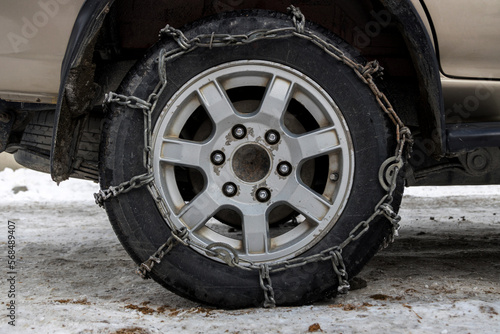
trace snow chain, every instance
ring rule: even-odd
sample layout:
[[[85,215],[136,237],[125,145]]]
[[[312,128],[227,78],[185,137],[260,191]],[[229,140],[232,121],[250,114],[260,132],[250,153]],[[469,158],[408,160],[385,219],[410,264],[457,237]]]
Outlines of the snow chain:
[[[110,198],[144,186],[148,188],[172,234],[170,238],[146,261],[140,265],[137,271],[143,278],[148,278],[153,267],[178,244],[191,247],[204,252],[207,256],[219,259],[230,266],[259,273],[259,282],[265,297],[264,307],[275,307],[276,304],[270,274],[318,262],[331,261],[334,272],[338,281],[338,293],[347,293],[349,289],[348,276],[342,256],[343,249],[352,242],[357,240],[368,231],[372,222],[379,216],[385,216],[392,225],[392,231],[384,243],[384,248],[393,241],[399,228],[400,217],[391,207],[399,173],[404,163],[404,150],[410,156],[413,142],[411,133],[398,116],[387,98],[376,86],[373,76],[383,70],[376,60],[363,65],[358,63],[344,55],[344,53],[332,44],[305,28],[305,17],[298,8],[290,5],[289,10],[292,16],[293,26],[275,29],[262,29],[239,35],[221,34],[216,33],[200,35],[192,39],[188,39],[183,32],[168,25],[160,31],[160,37],[166,36],[174,39],[179,47],[170,51],[161,50],[158,60],[158,71],[160,82],[146,101],[133,96],[125,96],[112,93],[107,94],[104,103],[109,104],[113,103],[144,111],[144,165],[148,172],[121,184],[101,191],[95,195],[96,203],[102,206]],[[178,230],[171,221],[168,208],[154,182],[151,158],[152,129],[151,116],[156,106],[157,97],[161,95],[167,85],[166,62],[188,53],[198,48],[210,48],[243,45],[260,40],[283,39],[292,37],[298,37],[309,41],[320,48],[334,59],[350,67],[356,74],[372,91],[379,105],[396,127],[396,136],[397,144],[395,155],[384,162],[380,168],[379,177],[380,184],[387,192],[375,207],[373,213],[367,220],[360,222],[340,245],[334,246],[312,256],[295,258],[290,260],[259,264],[239,258],[236,251],[228,244],[216,243],[206,246],[193,242],[187,229]]]

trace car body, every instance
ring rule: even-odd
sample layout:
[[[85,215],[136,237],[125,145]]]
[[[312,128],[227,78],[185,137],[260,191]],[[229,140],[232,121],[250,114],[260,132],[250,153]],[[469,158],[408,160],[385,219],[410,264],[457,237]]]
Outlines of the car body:
[[[431,156],[441,159],[486,145],[497,148],[498,123],[500,119],[500,103],[499,90],[500,66],[497,61],[499,20],[495,3],[490,1],[433,2],[412,0],[407,2],[417,14],[421,30],[412,39],[422,38],[429,49],[428,54],[417,54],[423,50],[411,50],[411,42],[405,41],[410,47],[401,46],[411,23],[403,20],[404,11],[390,1],[383,1],[383,7],[370,6],[358,8],[340,1],[324,1],[312,4],[299,3],[311,19],[332,29],[359,47],[367,58],[381,59],[386,71],[398,77],[415,76],[415,67],[419,66],[418,57],[433,57],[420,64],[437,73],[426,73],[428,78],[419,78],[408,90],[430,90],[425,101],[410,102],[426,104],[427,119],[433,118],[432,129],[427,129],[423,140],[428,144],[416,145],[423,153],[421,158]],[[168,21],[178,26],[202,16],[233,9],[258,7],[284,10],[287,1],[274,1],[264,5],[254,1],[169,1],[149,2],[143,6],[134,1],[122,1],[115,4],[111,1],[48,0],[28,3],[6,2],[2,4],[0,71],[0,99],[10,102],[56,105],[68,84],[67,72],[80,61],[85,48],[91,43],[89,39],[108,26],[102,24],[108,10],[117,8],[113,16],[119,29],[112,38],[121,39],[122,44],[115,47],[130,53],[124,57],[117,57],[121,64],[116,66],[126,68],[136,57],[138,50],[144,50],[157,39],[156,31]],[[409,183],[426,184],[489,183],[490,177],[483,181],[472,178],[453,177],[455,171],[449,170],[440,176],[429,175]],[[71,176],[70,166],[55,172],[57,162],[53,161],[52,175],[58,181]],[[146,25],[142,24],[156,5],[165,13],[164,17],[156,14]],[[113,46],[108,46],[97,52],[112,53]],[[56,142],[53,160],[57,158],[57,151],[61,149]],[[480,144],[486,137],[491,139],[492,144]],[[130,28],[132,23],[141,26],[139,30]],[[478,130],[480,124],[488,123],[485,129]],[[335,20],[343,20],[345,27],[341,27]],[[482,133],[475,135],[471,138],[470,131]],[[141,33],[148,37],[141,41]],[[116,73],[122,73],[124,69],[116,69]],[[329,10],[334,14],[322,15]],[[446,174],[446,180],[439,180]],[[420,169],[419,174],[427,173]],[[425,68],[416,68],[423,72]],[[407,119],[415,118],[414,114]]]
[[[257,15],[260,27],[268,26],[255,9],[284,13],[291,7],[298,33],[302,31],[297,22],[301,17],[288,0],[267,1],[251,0],[41,0],[36,2],[3,1],[0,5],[0,150],[14,154],[18,162],[27,167],[52,174],[53,181],[60,182],[71,177],[90,179],[107,185],[100,197],[103,202],[122,190],[106,183],[108,144],[115,139],[109,132],[107,107],[103,102],[143,106],[148,104],[140,99],[125,103],[126,97],[106,93],[133,89],[130,77],[149,62],[148,58],[164,41],[165,31],[184,49],[195,50],[179,29],[190,30],[193,23],[201,31],[208,29],[203,20],[216,24],[211,17],[223,13],[219,22],[231,21],[231,14],[254,10],[248,16]],[[375,80],[392,105],[385,105],[391,111],[393,106],[405,129],[413,133],[413,153],[405,167],[404,180],[406,186],[500,184],[500,65],[498,58],[500,47],[500,2],[485,0],[468,1],[392,0],[350,1],[346,0],[293,1],[317,31],[335,35],[361,59],[380,62],[385,74]],[[269,63],[262,54],[258,60],[250,59],[245,71],[259,73],[261,67],[276,73],[306,89],[304,94],[314,96],[303,103],[312,105],[323,98],[323,88],[329,84],[316,84],[308,79],[302,80],[294,68]],[[274,140],[261,138],[247,144],[250,152],[273,164]],[[220,203],[229,207],[229,200],[254,181],[236,171],[236,177],[243,180],[240,186],[226,181]],[[216,150],[204,164],[213,164],[215,171],[231,151],[231,159],[237,159],[240,148],[231,148],[227,139],[227,150]],[[185,80],[216,80],[209,76],[245,67],[242,63],[230,63],[229,68],[216,64],[206,78],[196,72]],[[175,132],[174,120],[165,115],[173,102],[166,102],[166,109],[158,121],[167,124],[153,131],[153,136],[160,136],[157,131]],[[171,193],[166,198],[169,213],[189,201]],[[219,252],[219,261],[235,252],[251,259],[260,257],[233,250],[241,244],[235,243]],[[176,102],[183,89],[201,93],[205,87],[199,82],[188,81],[178,94],[171,97]],[[351,141],[349,129],[336,133],[349,152],[358,140]],[[210,171],[197,162],[204,177],[185,174],[186,178],[198,178],[198,188],[203,188],[203,177],[211,185]],[[179,175],[167,169],[154,171],[154,178],[176,179]],[[289,170],[303,166],[282,161],[278,166],[287,171],[277,172],[284,178],[289,177]],[[263,184],[258,185],[265,203],[277,188]],[[233,139],[247,138],[246,125],[232,127]],[[213,216],[229,225],[234,214]],[[182,165],[189,149],[182,149],[178,161],[169,163]],[[261,82],[267,76],[254,74],[246,79]],[[169,193],[170,185],[159,182],[158,189]],[[211,238],[205,231],[197,240],[202,243]],[[346,121],[332,116],[337,129]],[[259,180],[271,177],[267,166]],[[343,162],[352,159],[353,153],[339,157]],[[252,211],[234,208],[237,216]],[[261,241],[249,238],[242,243],[257,244]],[[214,237],[216,248],[226,239]],[[339,174],[331,173],[329,181],[337,181]],[[266,287],[265,276],[261,271],[261,286]],[[228,76],[235,82],[240,77],[234,73]],[[218,35],[213,30],[210,48]],[[156,145],[168,145],[157,138]],[[301,159],[290,152],[289,159]],[[333,190],[324,197],[336,196]],[[330,167],[336,164],[330,156]],[[293,135],[288,135],[290,148]],[[339,204],[340,213],[346,203]],[[315,239],[311,235],[301,241]],[[170,27],[158,34],[168,23]],[[152,181],[146,177],[143,185]],[[263,258],[273,258],[268,252]],[[346,184],[345,196],[350,193]],[[354,170],[353,164],[345,170]],[[318,235],[325,236],[322,228]],[[309,57],[308,50],[302,57]]]

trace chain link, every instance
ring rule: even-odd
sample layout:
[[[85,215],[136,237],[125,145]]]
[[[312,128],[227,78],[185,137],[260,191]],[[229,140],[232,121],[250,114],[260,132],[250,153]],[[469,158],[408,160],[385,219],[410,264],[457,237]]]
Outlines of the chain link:
[[[114,103],[126,106],[130,108],[146,110],[148,110],[151,108],[151,104],[143,100],[133,96],[126,96],[117,94],[113,92],[111,92],[107,94],[106,93],[104,102],[105,104],[109,104]]]
[[[168,25],[160,31],[160,37],[169,37],[177,42],[178,48],[168,51],[162,50],[158,59],[158,67],[159,83],[146,101],[132,96],[130,97],[109,93],[106,97],[105,103],[116,103],[131,108],[144,110],[144,165],[147,169],[148,173],[96,194],[96,202],[100,205],[109,198],[146,185],[167,225],[172,232],[172,236],[146,261],[139,267],[138,272],[146,278],[154,265],[160,263],[162,258],[176,245],[180,244],[200,250],[210,257],[217,258],[229,266],[247,270],[259,270],[259,282],[265,297],[264,307],[274,307],[276,303],[270,274],[319,262],[331,261],[338,283],[338,291],[345,294],[349,289],[348,276],[342,256],[343,249],[369,231],[371,225],[378,216],[385,216],[392,225],[392,232],[383,242],[384,247],[394,240],[398,230],[400,218],[391,206],[399,174],[404,162],[403,156],[405,149],[409,157],[413,143],[411,132],[403,123],[387,98],[378,88],[373,78],[384,70],[376,60],[363,65],[356,62],[348,57],[337,47],[307,29],[305,17],[297,7],[289,6],[292,16],[293,26],[275,29],[261,29],[238,35],[222,34],[204,34],[188,39],[183,32]],[[210,48],[243,45],[266,39],[283,39],[297,37],[310,41],[334,59],[343,63],[351,68],[360,80],[368,86],[374,95],[379,106],[395,125],[397,145],[394,156],[386,160],[380,168],[379,179],[381,185],[387,192],[375,207],[372,215],[366,220],[361,222],[350,232],[348,237],[339,245],[331,247],[311,256],[294,258],[294,259],[263,264],[257,264],[238,257],[237,252],[229,245],[217,243],[206,246],[193,242],[187,229],[177,230],[171,220],[168,207],[153,181],[153,167],[151,161],[152,126],[151,113],[155,108],[157,100],[167,85],[166,63],[198,48]]]
[[[346,271],[345,265],[340,251],[330,251],[332,265],[335,273],[337,277],[339,283],[338,288],[338,292],[342,294],[347,294],[350,288],[348,281],[348,275]]]
[[[272,282],[270,276],[270,269],[267,263],[259,266],[259,279],[260,285],[264,293],[265,300],[263,306],[266,308],[274,308],[276,305],[274,290],[272,286]]]
[[[174,248],[178,241],[172,236],[167,240],[167,242],[162,245],[149,259],[141,264],[137,270],[137,273],[144,279],[149,279],[149,274],[152,270],[154,265],[160,263],[164,256],[170,252]]]
[[[127,193],[134,189],[140,188],[150,183],[154,180],[154,176],[148,173],[148,174],[139,175],[134,177],[129,181],[124,182],[117,186],[112,186],[105,190],[100,190],[98,193],[94,194],[95,201],[100,207],[104,207],[104,202],[112,197],[115,197],[121,194]]]

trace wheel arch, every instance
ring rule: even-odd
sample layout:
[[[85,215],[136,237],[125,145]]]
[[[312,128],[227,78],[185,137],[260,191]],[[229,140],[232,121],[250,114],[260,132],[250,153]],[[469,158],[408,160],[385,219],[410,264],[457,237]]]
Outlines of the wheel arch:
[[[54,180],[60,183],[71,175],[72,159],[75,155],[80,129],[92,106],[101,102],[103,93],[95,77],[96,67],[94,60],[97,40],[105,29],[105,18],[114,15],[123,18],[127,11],[133,11],[132,24],[143,21],[150,16],[158,18],[158,12],[164,13],[161,24],[165,24],[171,20],[176,21],[174,25],[180,26],[221,11],[257,8],[285,11],[289,1],[271,2],[262,2],[250,0],[163,0],[157,1],[147,0],[137,12],[133,10],[137,0],[125,0],[117,2],[113,0],[86,0],[75,23],[68,45],[62,66],[60,87],[56,113],[51,158],[51,173]],[[309,1],[294,1],[309,19],[333,31],[349,42],[354,43],[355,36],[354,32],[365,29],[375,20],[372,13],[383,9],[388,11],[399,32],[399,36],[388,37],[397,40],[393,53],[403,53],[414,70],[412,79],[418,87],[418,96],[419,106],[415,110],[403,111],[403,117],[415,118],[424,136],[432,140],[436,146],[435,155],[441,156],[444,152],[444,111],[438,62],[430,37],[411,0],[377,0],[357,2],[346,0],[323,1],[324,5],[308,5]],[[125,32],[121,30],[121,47],[143,49],[149,45],[134,45],[134,35],[127,39]],[[158,28],[153,23],[145,25],[151,32],[143,34],[142,39],[146,36],[154,43],[158,38]],[[369,49],[358,48],[363,56],[376,59],[377,50],[372,56]],[[138,59],[141,53],[134,49],[129,55]],[[113,22],[119,31],[125,26]],[[190,8],[191,12],[185,13],[186,5]],[[402,39],[404,45],[397,45]]]
[[[446,145],[445,116],[443,95],[440,76],[440,70],[439,63],[432,39],[422,19],[419,15],[416,8],[410,0],[380,0],[390,13],[397,18],[397,25],[404,39],[416,70],[420,94],[420,99],[422,110],[418,115],[419,127],[424,138],[432,140],[435,146],[433,157],[442,157],[446,152]]]

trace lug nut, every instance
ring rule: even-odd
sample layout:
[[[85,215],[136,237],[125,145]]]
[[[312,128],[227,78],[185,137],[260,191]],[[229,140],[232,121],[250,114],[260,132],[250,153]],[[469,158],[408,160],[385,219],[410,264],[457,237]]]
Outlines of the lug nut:
[[[330,180],[335,182],[339,180],[339,174],[337,173],[331,173],[329,179],[330,177]]]
[[[223,187],[223,191],[224,195],[228,197],[232,197],[236,195],[237,191],[237,187],[234,183],[230,182],[226,183],[225,183]]]
[[[263,203],[268,201],[270,199],[271,195],[270,191],[268,189],[264,188],[259,188],[256,193],[256,197],[258,201]]]
[[[211,160],[213,164],[217,166],[222,165],[225,161],[225,156],[223,152],[221,151],[214,151],[211,156]]]
[[[247,132],[246,128],[242,125],[237,125],[233,127],[232,132],[233,137],[237,139],[241,139],[245,137],[247,133]]]
[[[280,139],[280,136],[278,132],[274,130],[270,130],[266,132],[265,138],[268,144],[273,145],[278,143]]]
[[[282,162],[278,164],[277,173],[282,176],[287,176],[291,174],[292,170],[292,167],[290,163],[286,162]]]

